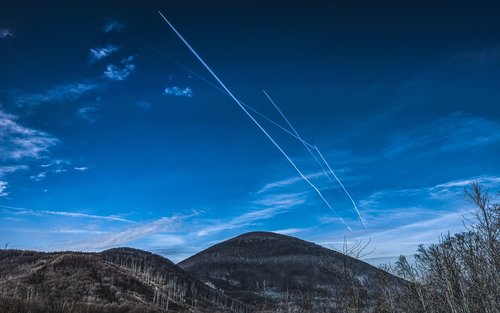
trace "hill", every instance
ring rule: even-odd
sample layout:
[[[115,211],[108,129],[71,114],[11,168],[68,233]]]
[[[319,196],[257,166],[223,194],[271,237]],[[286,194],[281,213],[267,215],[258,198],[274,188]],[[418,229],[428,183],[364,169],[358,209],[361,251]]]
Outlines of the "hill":
[[[374,308],[380,295],[378,291],[384,283],[401,284],[401,280],[373,266],[340,253],[309,242],[292,237],[268,232],[250,232],[215,245],[179,263],[179,266],[200,280],[221,290],[230,296],[264,310],[271,310],[291,308],[308,311],[331,310],[337,311],[342,308],[357,307]]]
[[[0,312],[156,312],[248,312],[246,306],[240,302],[224,295],[216,290],[202,283],[167,259],[145,251],[127,248],[117,248],[98,253],[65,252],[47,253],[30,251],[8,250],[0,251]]]

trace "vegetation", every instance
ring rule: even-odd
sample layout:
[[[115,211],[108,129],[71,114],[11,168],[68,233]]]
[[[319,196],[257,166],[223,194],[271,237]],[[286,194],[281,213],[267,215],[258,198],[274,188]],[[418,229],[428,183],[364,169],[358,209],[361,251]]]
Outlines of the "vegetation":
[[[188,271],[159,256],[143,251],[127,248],[112,249],[99,253],[60,252],[54,253],[0,249],[0,313],[45,312],[234,312],[242,313],[257,312],[303,313],[308,312],[333,313],[375,312],[388,313],[410,312],[423,313],[500,313],[500,206],[478,183],[465,190],[467,198],[475,204],[471,219],[463,221],[468,231],[454,235],[448,234],[442,236],[436,245],[420,246],[413,263],[401,256],[395,266],[385,266],[383,271],[358,260],[370,252],[365,251],[369,243],[360,242],[349,248],[345,244],[342,251],[336,252],[295,238],[269,233],[251,233],[242,235],[210,248],[181,263]],[[215,277],[213,284],[203,284]],[[225,283],[228,278],[233,285]]]
[[[491,313],[500,312],[500,204],[494,203],[493,199],[477,182],[465,191],[466,197],[475,204],[476,208],[472,213],[473,219],[463,221],[467,228],[466,232],[453,235],[448,234],[441,237],[439,243],[425,247],[421,244],[416,255],[414,264],[410,264],[405,257],[401,256],[394,267],[385,267],[390,271],[410,282],[401,287],[384,285],[382,301],[377,312],[423,312],[427,313],[440,312],[467,313],[473,312],[484,313]]]

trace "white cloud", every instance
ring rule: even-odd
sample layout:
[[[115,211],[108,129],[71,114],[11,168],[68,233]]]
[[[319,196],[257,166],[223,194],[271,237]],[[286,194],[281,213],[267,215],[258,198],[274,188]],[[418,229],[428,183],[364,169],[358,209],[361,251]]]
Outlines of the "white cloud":
[[[171,87],[169,87],[165,88],[164,93],[166,95],[171,95],[179,97],[187,97],[191,98],[193,95],[192,89],[189,87],[183,88],[185,89],[175,86]]]
[[[81,172],[84,172],[88,170],[90,168],[83,166],[79,167],[74,167],[74,170]]]
[[[125,25],[117,20],[115,19],[109,19],[106,23],[101,29],[104,33],[107,33],[115,31],[120,31],[124,29],[125,27]]]
[[[275,208],[270,208],[249,212],[236,217],[228,221],[218,221],[213,225],[205,227],[197,232],[197,236],[206,236],[206,235],[222,231],[234,229],[252,225],[253,224],[258,221],[269,219],[279,214],[284,212],[284,210],[278,207],[273,207]]]
[[[2,144],[0,147],[0,159],[4,161],[26,159],[38,159],[48,155],[49,149],[58,143],[57,139],[49,134],[44,132],[28,128],[19,124],[16,116],[0,111],[0,141]]]
[[[17,97],[16,100],[17,105],[22,106],[28,105],[33,106],[39,105],[44,103],[57,102],[57,103],[64,102],[73,102],[79,99],[85,95],[93,91],[102,87],[102,85],[94,82],[79,82],[61,85],[57,86],[46,91],[41,93],[29,94],[24,94]]]
[[[104,72],[104,76],[111,80],[116,81],[122,81],[129,77],[131,73],[135,70],[136,66],[132,62],[134,59],[133,55],[125,58],[121,61],[122,65],[123,66],[117,66],[113,64],[108,65],[105,71]]]
[[[285,235],[290,235],[302,232],[306,229],[300,228],[289,228],[287,229],[273,230],[272,232]]]
[[[235,229],[253,225],[254,224],[259,221],[270,219],[278,215],[286,212],[296,206],[305,203],[305,195],[302,193],[296,193],[292,194],[281,194],[271,195],[259,200],[255,201],[253,205],[262,206],[266,208],[248,212],[228,220],[220,220],[212,222],[212,225],[203,228],[197,232],[197,236],[205,236],[209,234],[227,230]]]
[[[1,181],[0,179],[0,197],[6,196],[9,194],[4,190],[6,190],[8,183],[5,181]]]
[[[164,217],[150,222],[146,222],[134,227],[102,237],[94,238],[94,240],[90,239],[87,243],[82,244],[82,249],[89,249],[93,250],[104,249],[125,244],[152,234],[154,234],[176,230],[183,217],[179,215],[175,215],[171,217]]]
[[[113,215],[98,215],[82,213],[74,212],[59,211],[43,210],[33,210],[2,205],[0,207],[9,210],[10,214],[21,215],[41,216],[48,215],[61,216],[65,217],[78,218],[93,219],[113,221],[133,223],[133,221],[117,216]]]
[[[258,194],[269,191],[274,189],[286,187],[293,185],[299,182],[304,181],[302,177],[298,176],[292,176],[292,177],[285,179],[277,181],[272,182],[265,185],[256,193]],[[320,177],[326,177],[324,172],[319,172],[315,173],[306,175],[306,177],[310,180]]]
[[[41,172],[35,175],[30,176],[30,179],[36,181],[40,181],[46,178],[46,172]]]
[[[5,166],[0,166],[0,178],[8,174],[23,170],[27,170],[29,167],[26,165],[9,165]]]
[[[11,30],[3,28],[0,28],[0,39],[6,38],[9,37],[14,37],[14,33]]]
[[[119,50],[119,47],[112,45],[108,45],[104,47],[98,47],[90,49],[89,54],[90,52],[90,61],[91,63],[99,61],[109,56],[115,52]]]

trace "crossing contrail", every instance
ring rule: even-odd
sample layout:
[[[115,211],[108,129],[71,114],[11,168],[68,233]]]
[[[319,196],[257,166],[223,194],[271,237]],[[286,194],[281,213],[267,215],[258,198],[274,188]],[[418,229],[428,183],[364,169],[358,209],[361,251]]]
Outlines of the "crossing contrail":
[[[330,172],[336,180],[340,185],[352,203],[354,208],[357,213],[359,218],[365,229],[366,229],[366,225],[352,197],[338,177],[328,163],[318,148],[315,145],[313,148],[318,154],[321,158],[323,162],[328,168]],[[302,138],[298,132],[288,119],[273,100],[264,89],[263,92],[269,100],[281,115],[296,135],[298,138],[302,140]],[[323,165],[317,158],[313,152],[308,146],[304,144],[307,149],[312,156],[315,160],[321,167],[323,171],[325,171]],[[328,174],[327,177],[331,180]]]
[[[303,179],[315,190],[318,195],[331,211],[337,213],[329,203],[324,197],[318,188],[305,176],[291,159],[275,140],[271,136],[252,115],[241,103],[226,86],[219,78],[214,72],[192,47],[186,40],[168,20],[159,10],[158,12],[165,21],[181,40],[217,81],[226,92],[238,105],[266,136],[285,157]],[[353,231],[347,224],[342,217],[338,216],[341,221],[346,227],[348,230]]]
[[[367,228],[365,223],[355,202],[343,184],[337,176],[326,160],[323,156],[319,149],[315,146],[316,151],[317,151],[321,158],[328,168],[337,181],[343,189],[344,191],[351,201],[358,216],[362,224],[365,229]]]
[[[268,99],[273,105],[283,118],[289,126],[291,130],[295,133],[296,137],[300,140],[311,155],[317,163],[321,168],[325,176],[331,181],[333,181],[332,180],[330,176],[326,171],[322,163],[318,159],[311,149],[305,142],[297,131],[288,119],[274,101],[268,94],[264,89],[263,92]]]
[[[226,91],[198,73],[188,67],[177,61],[165,54],[161,51],[142,41],[141,42],[145,45],[152,50],[171,62],[180,67],[189,73],[193,75],[205,83],[214,88],[225,95],[231,97]],[[240,103],[248,109],[288,134],[296,139],[300,141],[309,149],[315,149],[315,146],[301,138],[267,116],[240,100]]]

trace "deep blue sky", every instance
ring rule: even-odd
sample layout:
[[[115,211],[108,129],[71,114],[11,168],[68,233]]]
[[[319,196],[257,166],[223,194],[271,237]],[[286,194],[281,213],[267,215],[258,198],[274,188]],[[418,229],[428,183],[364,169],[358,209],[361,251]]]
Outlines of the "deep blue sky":
[[[491,2],[416,2],[412,4],[393,2],[311,1],[307,3],[219,1],[164,1],[130,4],[114,1],[96,4],[74,2],[70,4],[9,1],[0,4],[0,242],[9,242],[12,248],[51,250],[69,249],[95,250],[128,245],[160,253],[176,261],[218,241],[251,230],[277,231],[337,248],[345,238],[349,242],[371,238],[375,251],[369,261],[376,263],[384,258],[413,253],[418,243],[434,243],[442,232],[463,230],[462,217],[471,206],[463,198],[463,188],[476,179],[494,193],[500,188],[500,87],[500,6]],[[349,199],[336,182],[329,181],[301,143],[259,116],[255,116],[291,157],[337,212],[333,213],[233,100],[206,82],[217,84],[158,14],[161,9],[239,99],[281,125],[288,127],[261,91],[266,89],[306,141],[319,147],[355,201],[368,227],[364,230]],[[339,222],[340,215],[353,230]]]

